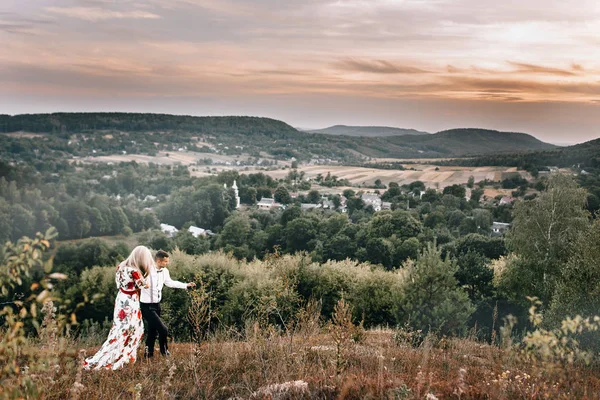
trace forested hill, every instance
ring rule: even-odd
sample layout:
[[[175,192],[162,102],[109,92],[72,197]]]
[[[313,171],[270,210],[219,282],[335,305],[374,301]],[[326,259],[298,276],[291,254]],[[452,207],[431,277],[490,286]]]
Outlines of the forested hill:
[[[556,148],[556,146],[543,142],[532,136],[524,133],[508,132],[502,132],[493,130],[468,128],[466,129],[454,129],[443,131],[430,135],[392,137],[387,139],[392,143],[419,146],[425,149],[436,150],[456,155],[472,155],[493,154],[537,150],[552,149]]]
[[[223,134],[241,134],[250,135],[258,133],[267,136],[281,138],[302,135],[296,129],[281,121],[268,118],[242,116],[220,117],[203,117],[162,114],[138,113],[54,113],[45,114],[0,115],[0,132],[6,133],[22,131],[38,133],[67,132],[73,133],[100,130],[113,130],[129,132],[162,131],[184,131],[200,133]]]
[[[323,134],[302,132],[281,121],[267,118],[237,116],[219,117],[203,117],[134,113],[55,113],[49,114],[0,115],[0,133],[8,134],[0,144],[0,156],[8,160],[28,158],[36,159],[38,153],[56,157],[69,154],[73,156],[95,156],[120,153],[154,155],[158,151],[173,151],[183,147],[191,151],[210,152],[219,151],[228,155],[249,155],[253,157],[264,157],[265,152],[275,159],[288,160],[292,157],[302,161],[316,158],[352,162],[364,157],[423,158],[477,156],[555,148],[526,134],[476,129],[456,129],[433,134],[381,136],[358,136]],[[31,140],[30,133],[43,136]]]
[[[337,125],[326,128],[315,130],[309,130],[308,132],[319,134],[342,135],[353,136],[376,137],[398,136],[407,135],[427,135],[429,133],[413,129],[409,129],[381,126],[356,126]]]
[[[558,167],[567,167],[578,166],[581,168],[600,168],[600,138],[568,147],[558,148],[551,150],[530,152],[515,154],[503,154],[483,156],[465,160],[456,160],[448,163],[470,166],[490,166],[494,165],[511,166],[515,166],[523,168],[555,166]]]

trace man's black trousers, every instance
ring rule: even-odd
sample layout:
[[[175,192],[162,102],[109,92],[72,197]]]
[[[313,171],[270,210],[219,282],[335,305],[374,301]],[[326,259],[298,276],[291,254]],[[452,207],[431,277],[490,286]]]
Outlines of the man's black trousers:
[[[140,303],[140,306],[143,318],[147,321],[147,334],[146,338],[147,356],[152,357],[154,353],[154,347],[157,335],[158,333],[160,353],[166,355],[168,348],[167,343],[168,329],[160,318],[161,308],[159,303]]]

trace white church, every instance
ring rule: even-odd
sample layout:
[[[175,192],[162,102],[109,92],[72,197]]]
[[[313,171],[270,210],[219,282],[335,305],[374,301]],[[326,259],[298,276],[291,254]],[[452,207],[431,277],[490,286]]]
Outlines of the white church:
[[[240,205],[240,200],[238,187],[236,181],[237,180],[234,180],[232,186],[230,187],[234,190],[236,202],[236,209],[239,209]],[[224,188],[227,189],[227,185],[228,184],[224,183]]]

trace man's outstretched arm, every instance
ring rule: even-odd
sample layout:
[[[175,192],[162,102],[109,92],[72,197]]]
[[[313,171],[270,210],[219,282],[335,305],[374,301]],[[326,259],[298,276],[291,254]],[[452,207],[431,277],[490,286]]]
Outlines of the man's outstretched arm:
[[[194,282],[186,283],[174,280],[171,279],[169,271],[167,268],[163,268],[164,278],[164,285],[171,288],[186,289],[190,287],[195,287],[196,285]]]

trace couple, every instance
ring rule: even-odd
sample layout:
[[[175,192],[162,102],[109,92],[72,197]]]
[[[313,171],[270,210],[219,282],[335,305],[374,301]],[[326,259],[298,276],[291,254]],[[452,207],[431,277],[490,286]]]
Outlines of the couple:
[[[174,288],[184,289],[195,286],[195,283],[184,283],[172,280],[166,267],[169,262],[169,254],[161,250],[157,252],[154,259],[149,249],[144,246],[138,246],[132,252],[128,258],[118,265],[116,273],[116,283],[118,291],[113,316],[113,324],[106,341],[95,355],[85,360],[84,369],[119,369],[125,364],[136,361],[138,347],[141,341],[144,331],[142,317],[147,321],[148,329],[146,341],[148,359],[154,355],[154,345],[158,332],[160,351],[162,355],[168,356],[167,340],[168,330],[160,318],[160,303],[163,285]]]

